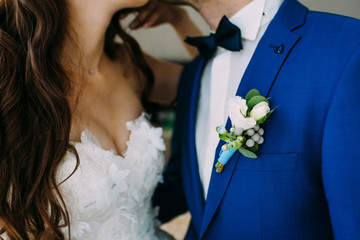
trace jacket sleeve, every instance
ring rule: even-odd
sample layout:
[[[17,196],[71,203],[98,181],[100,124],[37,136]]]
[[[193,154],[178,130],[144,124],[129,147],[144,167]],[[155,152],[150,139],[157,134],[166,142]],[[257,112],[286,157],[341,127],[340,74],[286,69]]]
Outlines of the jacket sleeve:
[[[161,207],[160,208],[158,219],[162,222],[166,222],[179,215],[187,211],[188,209],[185,197],[182,180],[182,144],[183,134],[187,133],[183,126],[186,116],[185,112],[186,108],[184,105],[184,99],[187,99],[189,88],[188,86],[189,82],[189,78],[184,76],[188,65],[187,63],[180,79],[178,89],[178,97],[176,118],[174,128],[171,145],[171,156],[163,175],[164,177],[164,182],[158,185],[158,186],[153,197],[153,205]]]
[[[166,222],[179,215],[187,211],[187,206],[183,189],[181,173],[181,133],[182,133],[180,120],[178,115],[175,124],[171,147],[171,156],[168,164],[165,170],[163,175],[164,179],[163,183],[160,183],[157,188],[153,197],[153,206],[159,206],[160,208],[158,219],[162,222]]]
[[[355,51],[354,51],[345,68],[334,92],[331,104],[329,108],[327,118],[325,122],[322,145],[322,174],[325,193],[327,200],[335,239],[347,240],[348,239],[360,239],[360,45]]]

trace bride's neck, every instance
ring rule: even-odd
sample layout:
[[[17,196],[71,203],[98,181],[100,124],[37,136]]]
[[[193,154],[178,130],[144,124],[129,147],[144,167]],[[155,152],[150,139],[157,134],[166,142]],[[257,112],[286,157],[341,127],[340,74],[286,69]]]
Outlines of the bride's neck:
[[[105,36],[106,30],[110,23],[114,12],[103,13],[99,14],[94,14],[94,5],[90,6],[74,6],[70,9],[75,9],[69,13],[69,36],[66,37],[64,47],[61,54],[63,63],[66,68],[69,68],[72,73],[86,72],[91,74],[95,73],[93,71],[99,72],[101,61],[105,54],[104,53]],[[98,9],[102,9],[100,5]],[[74,11],[77,9],[82,11]]]

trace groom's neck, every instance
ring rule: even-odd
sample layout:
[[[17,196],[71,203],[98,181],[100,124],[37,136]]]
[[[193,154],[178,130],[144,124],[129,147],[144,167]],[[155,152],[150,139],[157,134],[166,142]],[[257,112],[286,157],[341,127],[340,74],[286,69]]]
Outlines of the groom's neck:
[[[253,0],[204,0],[200,1],[196,1],[195,7],[209,25],[211,29],[212,30],[216,30],[217,27],[221,19],[224,15],[230,18],[241,9],[244,7]]]

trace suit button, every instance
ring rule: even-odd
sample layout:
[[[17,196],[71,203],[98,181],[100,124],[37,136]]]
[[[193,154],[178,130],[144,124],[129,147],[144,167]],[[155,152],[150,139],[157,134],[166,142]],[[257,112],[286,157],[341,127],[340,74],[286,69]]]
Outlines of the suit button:
[[[276,46],[273,47],[273,51],[278,54],[281,54],[284,50],[284,44],[280,44],[282,45]]]

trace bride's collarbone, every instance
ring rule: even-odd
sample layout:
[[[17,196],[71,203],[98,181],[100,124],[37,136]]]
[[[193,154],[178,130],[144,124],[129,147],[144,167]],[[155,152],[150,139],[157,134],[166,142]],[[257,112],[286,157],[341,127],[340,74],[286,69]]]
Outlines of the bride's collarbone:
[[[126,142],[130,134],[126,127],[126,122],[131,121],[141,115],[143,108],[139,97],[132,87],[122,83],[122,86],[102,89],[98,89],[84,92],[79,100],[77,108],[73,112],[72,119],[74,128],[72,130],[72,137],[79,141],[81,137],[81,133],[86,129],[92,133],[98,140],[102,148],[108,150],[112,149],[117,154],[122,154],[126,149]]]
[[[83,89],[84,93],[90,96],[94,96],[96,97],[100,96],[106,99],[107,98],[115,96],[119,96],[120,97],[124,95],[126,96],[133,95],[139,97],[140,93],[140,81],[137,76],[131,76],[116,74],[106,74],[108,75],[99,76],[86,82]]]
[[[103,108],[104,106],[111,107],[116,107],[113,110],[119,109],[119,105],[125,105],[134,104],[138,105],[141,100],[141,86],[139,76],[135,76],[134,74],[127,74],[122,71],[116,72],[114,69],[115,73],[107,73],[99,76],[95,76],[84,84],[81,90],[78,101],[82,101],[85,106],[96,104]]]

